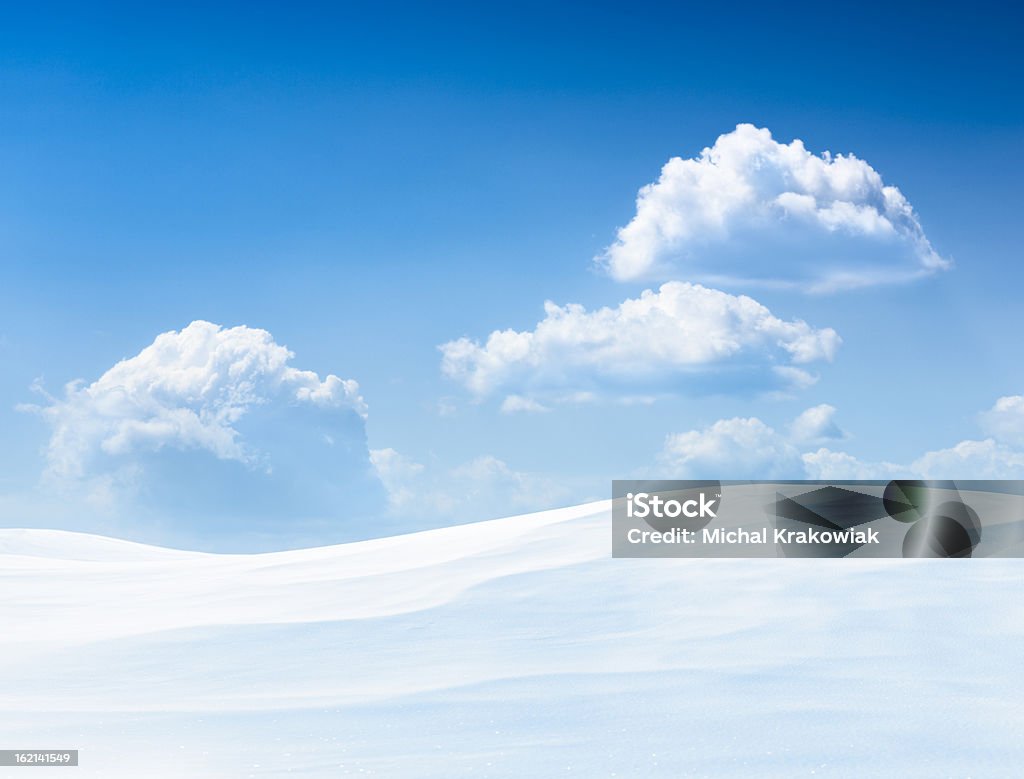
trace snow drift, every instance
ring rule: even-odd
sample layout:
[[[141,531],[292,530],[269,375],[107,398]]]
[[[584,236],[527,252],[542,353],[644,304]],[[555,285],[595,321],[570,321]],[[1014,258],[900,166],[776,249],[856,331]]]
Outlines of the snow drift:
[[[1004,775],[1024,757],[1020,676],[1015,672],[1024,625],[1024,584],[1016,560],[917,561],[793,560],[627,560],[610,558],[610,502],[337,546],[255,555],[221,555],[178,551],[62,531],[0,530],[0,659],[2,748],[79,748],[78,776],[416,776],[751,776],[854,775]]]

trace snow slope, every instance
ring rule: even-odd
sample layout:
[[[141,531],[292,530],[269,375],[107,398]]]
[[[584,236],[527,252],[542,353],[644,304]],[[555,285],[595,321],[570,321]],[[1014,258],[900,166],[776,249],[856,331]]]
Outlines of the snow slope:
[[[611,560],[609,502],[338,546],[256,555],[219,555],[178,551],[62,531],[0,530],[0,748],[80,748],[81,767],[59,770],[89,777],[453,776],[1015,776],[1024,756],[1024,685],[1017,670],[1024,634],[1024,583],[1020,561],[750,560]]]

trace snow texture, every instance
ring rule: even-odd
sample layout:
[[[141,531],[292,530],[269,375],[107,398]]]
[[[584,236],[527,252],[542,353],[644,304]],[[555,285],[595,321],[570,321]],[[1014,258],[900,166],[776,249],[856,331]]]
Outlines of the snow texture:
[[[630,560],[610,558],[610,502],[337,546],[253,555],[224,555],[177,551],[62,531],[0,530],[0,718],[1,748],[80,748],[79,777],[245,777],[378,775],[392,777],[1013,776],[1024,758],[1024,685],[1017,670],[1024,627],[1024,583],[1018,560],[901,561],[883,560]]]

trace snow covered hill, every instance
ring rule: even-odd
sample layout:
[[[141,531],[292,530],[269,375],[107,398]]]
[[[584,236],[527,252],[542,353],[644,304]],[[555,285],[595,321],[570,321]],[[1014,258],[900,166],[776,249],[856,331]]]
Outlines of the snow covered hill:
[[[1024,581],[1019,560],[780,560],[616,560],[610,558],[610,503],[600,503],[353,544],[256,555],[219,555],[178,551],[62,531],[0,530],[0,748],[79,748],[82,765],[61,771],[88,777],[457,776],[1011,776],[1024,758],[1024,685],[1016,671],[1024,635]]]

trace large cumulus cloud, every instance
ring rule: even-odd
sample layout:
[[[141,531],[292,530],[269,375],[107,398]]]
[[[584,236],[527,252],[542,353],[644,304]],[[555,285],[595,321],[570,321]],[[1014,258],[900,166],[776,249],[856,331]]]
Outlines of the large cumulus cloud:
[[[886,183],[872,166],[853,155],[812,154],[799,139],[787,144],[776,142],[768,130],[742,123],[693,158],[674,157],[665,164],[657,181],[640,189],[634,216],[598,260],[612,277],[621,281],[684,278],[716,283],[754,282],[822,291],[907,280],[950,267],[950,261],[940,256],[929,241],[909,201],[897,187]]]
[[[832,328],[818,329],[801,320],[782,320],[754,299],[683,282],[670,282],[615,306],[588,311],[582,305],[545,303],[545,316],[532,331],[494,330],[483,343],[465,337],[442,345],[442,371],[481,398],[499,390],[512,393],[516,410],[528,410],[534,406],[522,398],[540,396],[553,401],[593,396],[589,392],[610,387],[625,391],[657,390],[670,384],[675,388],[693,388],[712,375],[716,389],[731,380],[762,386],[807,385],[815,380],[805,366],[833,358],[842,340]]]
[[[365,433],[366,406],[356,381],[300,369],[292,365],[293,353],[265,330],[244,326],[228,327],[197,320],[179,331],[164,332],[137,354],[115,364],[93,382],[70,382],[59,397],[47,395],[44,404],[24,408],[38,413],[49,425],[45,477],[48,488],[74,495],[105,512],[158,516],[166,524],[215,523],[239,533],[239,524],[254,527],[267,520],[260,532],[277,533],[274,523],[298,524],[307,519],[351,516],[375,490],[382,506],[385,495],[372,473]]]
[[[288,364],[294,355],[264,330],[242,326],[227,328],[205,321],[196,321],[179,331],[165,332],[135,356],[119,362],[90,384],[76,381],[65,386],[64,398],[51,398],[48,405],[36,408],[53,428],[47,452],[50,473],[61,478],[81,477],[102,458],[170,448],[205,450],[219,458],[253,464],[262,454],[247,445],[235,425],[253,410],[274,400],[326,408],[351,409],[364,416],[367,410],[356,382],[329,375],[322,381],[316,373],[297,369]]]

